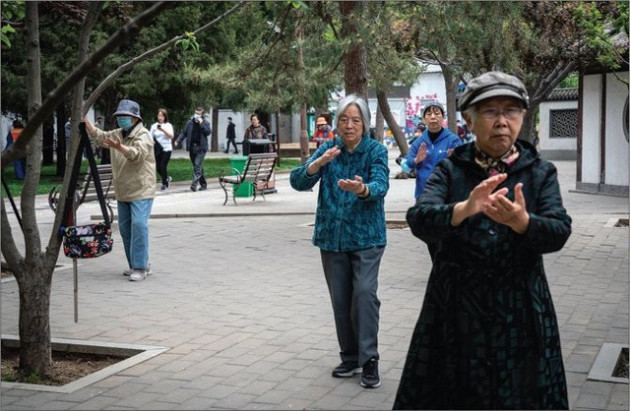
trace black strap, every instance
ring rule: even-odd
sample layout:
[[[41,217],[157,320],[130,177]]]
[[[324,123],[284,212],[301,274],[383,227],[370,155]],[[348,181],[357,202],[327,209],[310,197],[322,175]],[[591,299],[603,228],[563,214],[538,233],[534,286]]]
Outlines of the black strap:
[[[70,187],[67,194],[63,217],[66,226],[74,225],[74,221],[72,221],[70,213],[72,207],[77,184],[82,155],[84,150],[90,167],[91,179],[94,185],[106,226],[110,226],[111,222],[106,208],[106,204],[100,179],[98,174],[98,170],[90,141],[86,129],[85,122],[79,123],[80,138],[79,145],[76,155],[75,160],[70,179]]]
[[[9,199],[15,214],[21,229],[23,229],[23,226],[21,218],[19,211],[16,206],[14,200],[12,196],[9,188],[5,180],[4,175],[1,175],[1,181],[7,195]]]
[[[105,225],[110,226],[111,222],[109,219],[109,215],[107,211],[106,204],[98,171],[92,147],[87,132],[86,127],[84,122],[80,122],[79,128],[84,145],[92,176],[92,180],[97,194],[101,210],[105,221]]]

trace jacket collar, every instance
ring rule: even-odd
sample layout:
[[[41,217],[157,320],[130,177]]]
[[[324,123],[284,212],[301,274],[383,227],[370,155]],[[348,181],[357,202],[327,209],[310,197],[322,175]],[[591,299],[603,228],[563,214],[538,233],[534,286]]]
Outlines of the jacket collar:
[[[371,139],[368,133],[364,133],[360,142],[355,148],[353,152],[354,153],[360,153],[365,152],[368,148],[370,144],[370,139]],[[349,153],[341,137],[335,137],[335,144]]]
[[[485,172],[475,161],[475,153],[474,142],[457,146],[450,157],[454,163],[458,164],[464,167],[468,167],[473,169],[477,172],[483,173],[485,176]],[[514,144],[519,151],[519,156],[515,163],[508,171],[508,173],[517,171],[528,166],[540,158],[540,155],[535,148],[535,147],[526,141],[518,139]]]

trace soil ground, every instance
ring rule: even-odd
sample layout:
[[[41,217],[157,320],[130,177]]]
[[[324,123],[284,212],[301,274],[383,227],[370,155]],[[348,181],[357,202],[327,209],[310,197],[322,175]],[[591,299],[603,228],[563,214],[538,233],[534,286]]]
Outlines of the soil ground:
[[[27,376],[20,377],[18,372],[19,364],[19,351],[17,348],[3,347],[1,353],[1,372],[3,381],[14,382],[29,383],[42,385],[61,386],[72,382],[121,361],[126,358],[98,354],[78,353],[72,353],[57,351],[53,351],[52,355],[53,365],[53,374],[52,378],[40,379],[30,378]]]

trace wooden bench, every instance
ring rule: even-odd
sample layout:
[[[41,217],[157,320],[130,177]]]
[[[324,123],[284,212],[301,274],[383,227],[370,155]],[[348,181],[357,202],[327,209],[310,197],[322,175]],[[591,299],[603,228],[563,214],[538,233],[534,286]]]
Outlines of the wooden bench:
[[[114,212],[109,200],[115,199],[115,192],[113,188],[113,176],[111,163],[102,165],[97,165],[98,174],[105,199],[107,208],[110,216],[110,221],[114,220]],[[85,202],[98,201],[98,197],[94,186],[91,172],[89,170],[84,176],[83,180],[75,193],[74,201],[76,209]],[[56,211],[62,185],[56,185],[50,192],[48,198],[49,207],[54,211]]]
[[[242,172],[232,167],[232,176],[226,176],[224,170],[219,177],[219,183],[225,194],[224,206],[228,201],[228,185],[232,185],[232,197],[235,205],[237,205],[235,193],[243,184],[249,184],[253,187],[253,202],[259,194],[265,201],[264,193],[268,188],[276,163],[277,153],[257,153],[249,155],[244,169]]]

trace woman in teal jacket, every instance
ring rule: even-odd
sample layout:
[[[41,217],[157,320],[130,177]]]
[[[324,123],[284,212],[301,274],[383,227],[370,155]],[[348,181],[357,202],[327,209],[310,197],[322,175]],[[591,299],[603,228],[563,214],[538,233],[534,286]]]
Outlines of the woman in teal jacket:
[[[380,386],[378,367],[379,356],[377,342],[380,302],[377,296],[378,270],[386,242],[384,199],[389,187],[389,174],[387,148],[369,137],[370,114],[365,100],[353,94],[340,101],[336,121],[340,136],[323,143],[304,165],[291,171],[290,180],[292,187],[300,191],[309,190],[319,182],[319,191],[313,240],[313,244],[321,249],[321,257],[325,276],[331,297],[342,363],[333,370],[332,377],[345,378],[361,373],[360,385],[369,389]]]

